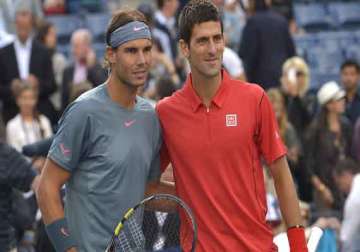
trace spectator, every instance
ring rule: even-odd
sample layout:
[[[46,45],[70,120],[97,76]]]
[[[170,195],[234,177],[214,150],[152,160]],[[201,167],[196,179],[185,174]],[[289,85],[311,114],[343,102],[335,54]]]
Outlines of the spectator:
[[[106,81],[107,76],[105,71],[97,60],[94,51],[91,46],[92,40],[91,34],[88,30],[84,29],[80,29],[75,31],[72,35],[71,39],[72,53],[75,62],[66,67],[63,73],[62,92],[61,98],[62,102],[62,112],[70,102],[70,95],[74,87],[80,83],[87,81],[91,83],[94,88],[96,86]]]
[[[242,31],[245,25],[246,21],[246,14],[239,4],[238,0],[225,0],[223,18],[224,32],[226,39],[226,45],[235,51],[238,51],[239,49],[241,39]]]
[[[271,0],[272,2],[273,9],[280,14],[285,17],[288,22],[289,26],[289,28],[292,34],[296,33],[298,30],[294,17],[294,13],[292,0]]]
[[[6,128],[7,142],[18,151],[21,152],[24,145],[33,143],[49,137],[52,135],[52,130],[50,122],[48,118],[43,115],[39,114],[36,109],[37,99],[37,90],[30,84],[24,81],[14,80],[14,83],[12,83],[14,94],[16,101],[17,105],[19,108],[19,114],[9,121]]]
[[[3,14],[0,10],[0,48],[1,48],[12,42],[14,38],[14,36],[8,33],[7,30],[7,29],[3,15]],[[0,4],[1,6],[1,1]]]
[[[284,99],[279,89],[274,88],[270,88],[267,93],[272,104],[277,122],[278,122],[280,135],[284,142],[288,150],[287,155],[290,167],[293,173],[298,163],[301,147],[299,139],[296,131],[293,126],[288,120],[287,114],[285,106]]]
[[[309,84],[309,70],[308,66],[302,58],[298,57],[291,57],[283,65],[282,69],[281,86],[281,90],[285,100],[286,108],[289,122],[293,125],[298,136],[302,147],[304,144],[304,138],[306,130],[312,119],[315,112],[316,102],[316,96],[308,92]],[[298,184],[298,191],[300,199],[309,203],[312,199],[311,183],[307,172],[305,168],[306,166],[303,153],[302,151],[299,155],[298,165],[299,169],[294,170],[294,175]]]
[[[354,156],[357,160],[359,163],[360,161],[360,118],[356,121],[353,132],[353,145],[352,152]]]
[[[347,60],[342,64],[341,69],[341,81],[344,88],[346,92],[346,115],[349,119],[354,126],[356,121],[360,115],[360,91],[359,87],[360,75],[360,68],[359,64],[355,61],[351,60]]]
[[[329,82],[324,84],[318,92],[317,96],[321,109],[320,114],[316,116],[314,120],[309,127],[306,137],[306,141],[304,148],[307,158],[307,167],[309,170],[311,181],[314,187],[314,202],[317,210],[321,214],[327,214],[333,210],[341,211],[343,203],[343,197],[336,188],[332,175],[335,164],[340,160],[350,156],[351,142],[352,135],[350,122],[342,115],[345,109],[345,92],[338,86],[336,82]]]
[[[343,193],[347,195],[344,207],[344,215],[342,224],[341,228],[340,237],[342,247],[341,251],[346,252],[354,252],[359,251],[360,245],[360,217],[359,213],[360,205],[360,172],[359,165],[350,159],[345,159],[337,163],[334,170],[334,179],[339,190]]]
[[[174,61],[176,60],[178,54],[177,49],[177,43],[176,39],[177,34],[176,21],[175,15],[178,9],[179,5],[179,0],[157,0],[157,5],[159,10],[155,12],[154,22],[155,28],[160,30],[166,34],[168,38],[167,40],[163,39],[160,40],[160,44],[164,51],[167,56]]]
[[[0,14],[3,18],[4,24],[6,28],[6,32],[10,33],[11,34],[15,34],[17,29],[16,26],[16,15],[17,9],[22,8],[21,6],[26,5],[27,5],[31,12],[33,13],[34,17],[34,22],[38,22],[37,21],[42,19],[44,15],[43,14],[42,10],[41,1],[39,0],[13,0],[9,1],[4,0],[0,1]]]
[[[239,57],[231,48],[227,47],[224,48],[224,49],[222,62],[223,66],[229,73],[232,78],[235,79],[246,81],[246,78],[242,60]]]
[[[281,74],[281,67],[285,60],[295,55],[295,51],[294,44],[289,31],[287,22],[285,18],[271,9],[271,4],[266,4],[264,0],[255,0],[255,14],[249,18],[244,28],[240,45],[239,55],[244,63],[247,79],[251,82],[260,84],[265,89],[278,86]],[[270,41],[270,38],[277,38]]]
[[[11,92],[11,84],[14,79],[21,79],[27,81],[39,90],[39,94],[38,107],[39,111],[47,116],[53,124],[57,121],[57,113],[52,103],[50,102],[49,97],[56,89],[50,54],[47,49],[34,39],[32,35],[33,31],[33,26],[34,20],[30,5],[31,1],[25,1],[16,8],[16,26],[17,34],[14,42],[0,50],[0,98],[3,103],[3,118],[6,123],[17,114],[18,110],[14,99]]]
[[[287,110],[289,116],[289,120],[295,128],[299,135],[301,141],[303,141],[303,134],[310,123],[315,112],[316,101],[316,97],[308,93],[309,85],[309,67],[303,59],[299,57],[292,57],[285,61],[282,67],[281,85],[281,89],[285,99]]]
[[[162,100],[163,98],[171,96],[176,90],[176,87],[172,80],[168,78],[160,78],[156,84],[156,95],[155,100],[158,101]]]
[[[43,8],[46,15],[59,14],[64,14],[66,10],[65,7],[65,0],[44,0],[43,3]]]
[[[0,142],[0,161],[2,165],[0,167],[0,239],[0,251],[13,251],[16,245],[13,224],[11,220],[15,210],[24,210],[22,209],[12,209],[12,202],[14,193],[13,190],[16,189],[23,191],[27,191],[31,189],[36,190],[38,182],[34,169],[32,169],[31,165],[23,156],[10,146],[3,142]]]
[[[64,55],[56,51],[57,40],[56,27],[52,24],[48,22],[44,21],[38,25],[37,35],[36,39],[46,47],[49,49],[51,56],[52,60],[53,70],[57,87],[57,91],[52,95],[51,100],[58,111],[61,109],[61,101],[60,94],[63,72],[66,66],[67,61]]]
[[[160,79],[165,78],[170,79],[172,83],[176,86],[180,86],[180,79],[176,71],[176,68],[172,60],[163,52],[160,44],[157,39],[153,39],[152,56],[152,62],[147,82],[147,84],[142,88],[138,90],[142,92],[138,95],[140,95],[150,99],[156,99],[157,93],[156,95],[157,90],[156,86]]]

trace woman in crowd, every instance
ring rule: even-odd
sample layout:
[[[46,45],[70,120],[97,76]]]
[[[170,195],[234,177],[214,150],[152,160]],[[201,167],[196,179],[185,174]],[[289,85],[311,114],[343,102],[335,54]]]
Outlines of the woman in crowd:
[[[46,21],[42,21],[39,25],[37,31],[37,40],[43,44],[44,46],[48,48],[51,54],[52,59],[53,69],[57,86],[57,91],[52,95],[51,99],[57,110],[60,110],[60,95],[63,72],[67,64],[66,57],[62,54],[56,51],[57,39],[57,35],[55,26],[53,24]]]
[[[36,108],[38,96],[38,91],[31,85],[25,81],[15,80],[13,86],[13,91],[19,111],[19,114],[9,121],[6,127],[7,142],[17,150],[21,152],[23,146],[27,144],[33,143],[48,137],[52,136],[52,130],[50,122],[48,118],[43,115],[39,114]]]
[[[320,215],[327,214],[331,210],[341,211],[344,200],[342,196],[336,188],[332,175],[335,164],[340,160],[351,155],[351,144],[352,132],[350,122],[342,115],[345,108],[345,92],[340,88],[336,82],[328,82],[323,85],[318,92],[317,96],[320,107],[320,112],[310,125],[306,135],[306,142],[304,148],[306,152],[307,167],[309,170],[309,174],[314,190],[314,201],[316,208]]]
[[[292,57],[287,60],[283,65],[282,69],[281,86],[282,91],[284,96],[288,114],[289,116],[289,120],[293,125],[298,133],[301,141],[304,139],[302,134],[310,123],[315,111],[316,100],[315,96],[308,93],[309,85],[309,77],[310,79],[309,67],[303,59],[299,57]]]

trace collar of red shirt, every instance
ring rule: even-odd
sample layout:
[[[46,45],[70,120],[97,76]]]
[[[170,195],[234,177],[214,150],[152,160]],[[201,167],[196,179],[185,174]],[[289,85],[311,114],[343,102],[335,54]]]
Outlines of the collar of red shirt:
[[[222,79],[221,84],[214,97],[213,98],[211,103],[215,105],[216,107],[221,108],[222,108],[229,90],[229,81],[231,80],[229,75],[224,69],[222,70],[221,71],[222,75]],[[192,83],[192,77],[191,73],[190,73],[187,78],[185,83],[184,90],[185,97],[188,99],[194,112],[196,112],[200,107],[203,103],[201,99],[197,94],[194,89]]]

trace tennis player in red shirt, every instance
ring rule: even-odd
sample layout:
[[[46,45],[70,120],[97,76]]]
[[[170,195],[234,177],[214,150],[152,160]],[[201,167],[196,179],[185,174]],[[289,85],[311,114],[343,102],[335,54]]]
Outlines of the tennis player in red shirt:
[[[265,160],[273,176],[283,218],[288,226],[288,238],[292,252],[303,252],[307,250],[303,227],[299,226],[301,222],[298,200],[286,158],[286,149],[280,138],[272,107],[266,94],[260,86],[231,79],[221,66],[224,45],[223,30],[218,10],[210,0],[192,0],[182,10],[179,21],[180,41],[180,49],[190,64],[191,72],[183,88],[159,103],[157,109],[163,129],[164,143],[162,151],[162,164],[164,169],[170,161],[173,165],[177,194],[189,204],[195,214],[198,225],[198,243],[197,252],[264,252],[277,251],[271,229],[267,224],[265,218],[267,209],[261,160]],[[182,233],[187,231],[186,225],[182,225]]]

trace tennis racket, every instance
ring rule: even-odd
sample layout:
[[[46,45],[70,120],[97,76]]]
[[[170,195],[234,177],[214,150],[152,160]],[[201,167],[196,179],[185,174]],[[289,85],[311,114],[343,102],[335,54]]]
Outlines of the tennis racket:
[[[155,194],[143,200],[138,204],[128,210],[122,219],[118,224],[115,229],[112,237],[105,252],[149,252],[153,251],[180,252],[195,252],[197,237],[197,226],[191,209],[179,198],[175,196],[167,194]]]

